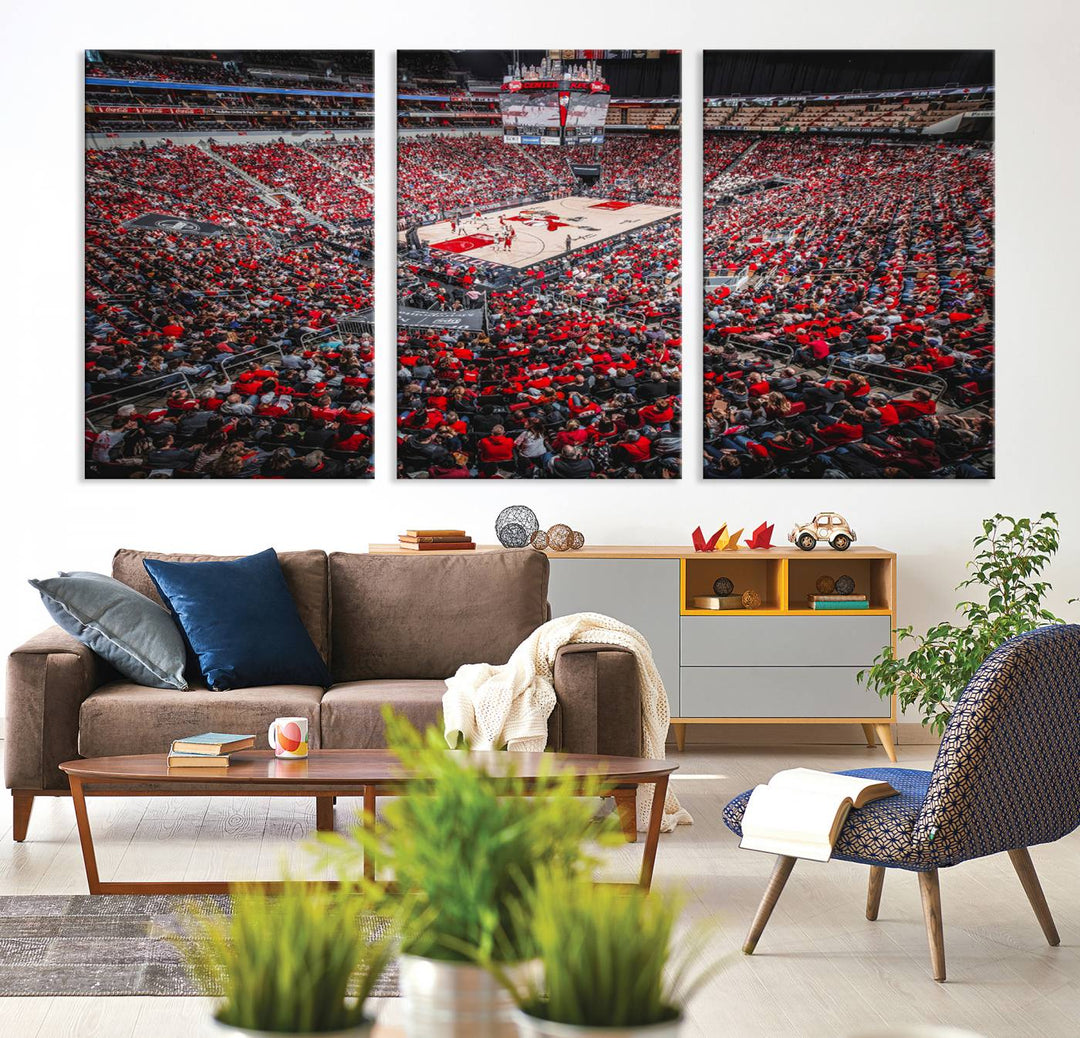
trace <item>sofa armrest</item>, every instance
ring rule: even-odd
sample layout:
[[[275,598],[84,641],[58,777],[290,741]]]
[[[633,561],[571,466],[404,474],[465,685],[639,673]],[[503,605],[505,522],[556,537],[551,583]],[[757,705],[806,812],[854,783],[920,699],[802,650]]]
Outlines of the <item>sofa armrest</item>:
[[[640,756],[642,743],[640,689],[635,658],[631,651],[605,644],[581,643],[562,646],[555,657],[554,684],[560,711],[561,741],[560,750],[575,753]]]
[[[55,625],[34,637],[9,655],[7,669],[6,702],[5,775],[8,788],[27,789],[66,789],[68,781],[57,765],[78,756],[79,713],[82,702],[106,677],[107,667],[92,650]]]

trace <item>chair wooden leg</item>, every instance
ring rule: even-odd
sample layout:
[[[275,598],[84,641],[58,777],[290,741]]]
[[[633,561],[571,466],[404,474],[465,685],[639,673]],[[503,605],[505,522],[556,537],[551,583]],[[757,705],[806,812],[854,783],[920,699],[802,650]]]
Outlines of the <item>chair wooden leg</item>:
[[[335,798],[326,796],[316,796],[316,827],[318,831],[329,832],[334,831],[334,806]]]
[[[677,750],[682,751],[685,749],[686,732],[686,724],[680,723],[676,723],[672,725],[675,737]]]
[[[793,857],[781,855],[777,857],[772,875],[744,942],[742,950],[745,955],[753,954],[759,939],[769,919],[797,859]]]
[[[863,723],[861,726],[864,732],[866,743],[868,748],[875,748],[877,744],[874,725],[871,723]]]
[[[26,837],[34,800],[34,794],[12,790],[13,804],[13,842],[23,842]]]
[[[871,921],[877,920],[886,868],[877,866],[870,866],[869,882],[866,905],[866,918]]]
[[[876,732],[888,757],[891,762],[897,762],[897,755],[892,733],[891,723],[880,723],[875,725]]]
[[[1050,946],[1059,946],[1060,938],[1046,900],[1028,850],[1023,848],[1008,851],[1010,859]]]
[[[944,982],[946,978],[943,931],[938,870],[918,872],[918,878],[931,959],[933,979],[938,982]]]

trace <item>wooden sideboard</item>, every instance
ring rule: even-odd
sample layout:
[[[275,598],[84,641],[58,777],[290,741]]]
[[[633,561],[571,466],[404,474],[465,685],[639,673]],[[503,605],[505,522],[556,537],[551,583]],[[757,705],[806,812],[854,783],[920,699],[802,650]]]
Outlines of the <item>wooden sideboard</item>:
[[[858,684],[856,676],[887,644],[895,645],[896,609],[896,555],[878,547],[855,545],[842,554],[820,544],[812,553],[789,547],[700,554],[685,546],[587,546],[579,551],[546,551],[551,563],[549,595],[553,616],[588,610],[611,615],[638,629],[648,640],[668,694],[677,748],[683,749],[688,724],[849,723],[861,725],[869,746],[879,739],[891,761],[897,760],[891,726],[896,721],[895,700],[884,700]],[[807,595],[814,592],[818,577],[852,576],[858,593],[869,595],[869,609],[820,612],[807,608]],[[755,609],[705,610],[693,608],[694,597],[713,594],[713,582],[722,575],[731,578],[737,592],[754,589],[762,604]],[[394,545],[371,544],[371,552],[415,555]],[[496,546],[481,546],[476,551],[502,550]]]

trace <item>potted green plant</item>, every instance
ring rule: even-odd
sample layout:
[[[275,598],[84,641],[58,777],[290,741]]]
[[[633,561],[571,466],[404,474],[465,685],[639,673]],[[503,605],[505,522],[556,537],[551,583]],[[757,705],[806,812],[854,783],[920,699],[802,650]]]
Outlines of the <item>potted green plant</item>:
[[[962,623],[941,622],[918,636],[910,626],[895,629],[900,650],[910,643],[903,656],[887,646],[869,669],[859,672],[858,680],[884,698],[895,695],[901,708],[915,707],[922,716],[922,724],[942,734],[961,692],[990,653],[1008,639],[1043,625],[1066,622],[1043,605],[1051,585],[1040,578],[1059,546],[1059,526],[1055,513],[1045,512],[1037,519],[1011,517],[998,514],[983,521],[982,533],[973,540],[974,558],[967,564],[971,574],[956,590],[979,589],[979,595],[957,605]]]
[[[603,794],[598,780],[582,791],[578,780],[553,773],[528,787],[513,772],[511,753],[507,773],[494,778],[462,752],[448,750],[441,734],[434,727],[422,736],[406,720],[386,710],[387,745],[420,776],[406,796],[386,800],[382,823],[372,828],[355,827],[348,836],[323,832],[318,838],[323,860],[348,878],[361,876],[364,853],[372,856],[378,868],[394,871],[394,887],[383,895],[396,911],[401,934],[400,981],[406,1032],[416,1038],[455,1036],[498,1038],[514,1034],[510,995],[480,963],[494,963],[513,974],[533,957],[532,936],[522,909],[532,897],[539,868],[546,865],[574,875],[589,869],[594,861],[583,848],[588,837],[610,843],[620,840],[613,818],[595,821],[595,802],[575,794]]]
[[[356,887],[331,888],[287,881],[278,894],[256,885],[237,887],[233,895],[231,912],[202,908],[193,909],[174,940],[193,979],[206,995],[222,994],[215,1020],[220,1032],[240,1035],[311,1035],[356,1038],[369,1034],[374,1022],[364,1014],[364,1003],[389,960],[393,943],[388,935],[370,940],[364,924],[371,904]]]
[[[633,888],[627,890],[611,885],[594,885],[584,878],[545,870],[528,911],[540,969],[524,985],[503,977],[518,1006],[515,1017],[520,1038],[582,1038],[601,1035],[622,1038],[676,1038],[682,1025],[685,1006],[696,991],[720,969],[720,961],[703,967],[706,938],[702,930],[681,940],[679,955],[672,955],[673,932],[681,907],[676,898]]]

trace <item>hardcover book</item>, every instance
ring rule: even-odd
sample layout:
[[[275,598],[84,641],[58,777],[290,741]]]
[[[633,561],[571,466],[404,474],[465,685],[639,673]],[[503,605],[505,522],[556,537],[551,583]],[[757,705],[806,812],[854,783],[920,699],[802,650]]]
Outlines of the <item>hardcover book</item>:
[[[897,795],[897,791],[887,782],[800,768],[779,771],[767,784],[757,785],[748,802],[742,820],[742,848],[820,861],[829,861],[835,843],[850,810],[860,808],[875,800]]]
[[[203,756],[213,756],[254,747],[255,736],[236,734],[209,732],[172,741],[171,753],[193,754]]]

